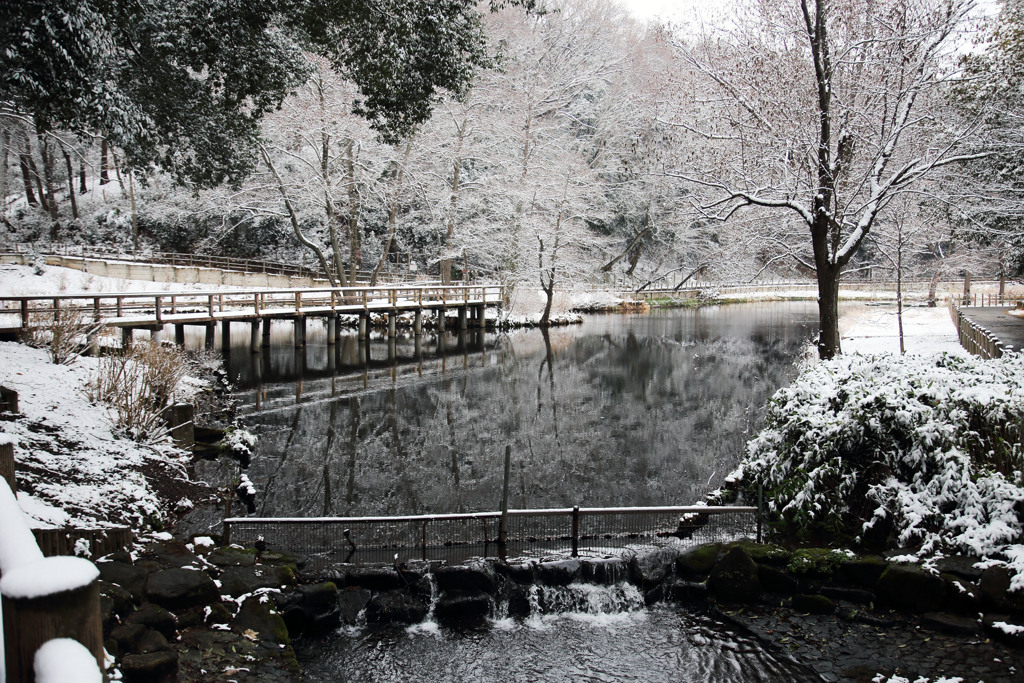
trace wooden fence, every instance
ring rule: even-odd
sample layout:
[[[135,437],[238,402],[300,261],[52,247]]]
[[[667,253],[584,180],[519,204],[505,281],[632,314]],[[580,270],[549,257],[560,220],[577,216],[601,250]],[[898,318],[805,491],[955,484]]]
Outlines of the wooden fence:
[[[962,307],[958,305],[951,299],[948,304],[951,317],[957,330],[958,337],[962,347],[969,352],[987,359],[1001,358],[1005,350],[1003,343],[993,334],[970,319],[962,312]]]

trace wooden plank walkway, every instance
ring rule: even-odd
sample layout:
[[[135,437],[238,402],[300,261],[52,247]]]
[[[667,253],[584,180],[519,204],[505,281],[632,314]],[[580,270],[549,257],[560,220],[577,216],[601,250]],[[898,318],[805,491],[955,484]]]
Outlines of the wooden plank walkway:
[[[1024,318],[1010,314],[1010,310],[1017,310],[1005,304],[1004,306],[967,306],[959,309],[965,319],[994,336],[1005,350],[1024,350]]]
[[[459,329],[467,329],[471,317],[475,327],[485,326],[485,308],[503,306],[504,290],[500,285],[444,285],[432,284],[373,287],[274,289],[124,293],[88,293],[41,296],[0,296],[0,333],[15,333],[46,324],[56,316],[72,311],[85,322],[122,329],[128,337],[134,329],[160,330],[165,325],[175,325],[177,341],[183,340],[183,325],[200,325],[212,330],[217,323],[222,323],[225,335],[232,321],[253,324],[253,340],[257,340],[257,326],[262,323],[264,340],[269,341],[269,321],[289,318],[296,323],[295,345],[304,345],[304,321],[311,317],[325,318],[334,330],[331,340],[338,335],[338,315],[358,316],[360,338],[367,338],[370,315],[387,315],[389,337],[395,336],[397,315],[413,312],[415,332],[421,332],[423,311],[434,313],[440,330],[445,328],[447,311],[454,309],[458,315]]]

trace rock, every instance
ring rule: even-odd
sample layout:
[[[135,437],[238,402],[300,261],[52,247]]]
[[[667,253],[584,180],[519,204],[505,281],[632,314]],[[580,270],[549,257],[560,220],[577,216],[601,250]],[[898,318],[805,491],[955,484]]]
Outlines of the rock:
[[[441,566],[434,568],[432,573],[439,589],[443,591],[480,591],[492,594],[497,592],[497,583],[494,571],[488,565],[478,564],[479,565]]]
[[[665,597],[670,600],[687,605],[701,604],[707,601],[708,595],[708,588],[706,582],[700,582],[677,578],[668,582],[665,586]]]
[[[278,600],[278,608],[291,635],[305,632],[323,632],[337,627],[341,622],[337,586],[330,581],[301,587],[297,591],[281,596]]]
[[[172,649],[167,640],[160,632],[153,629],[147,628],[139,639],[136,645],[136,652],[141,653],[147,653],[165,651]]]
[[[550,586],[564,586],[570,584],[578,578],[581,572],[582,565],[579,560],[560,560],[562,561],[542,562],[536,565],[536,574],[538,582]]]
[[[124,618],[131,610],[133,606],[133,596],[129,591],[117,584],[99,580],[101,618],[106,632],[115,625],[115,620]]]
[[[806,579],[821,580],[830,580],[842,564],[847,563],[850,559],[844,552],[827,548],[802,548],[793,552],[786,569],[792,574]]]
[[[527,585],[534,583],[534,563],[523,563],[509,564],[502,561],[494,564],[494,568],[497,573],[517,583]]]
[[[434,615],[440,623],[459,626],[482,625],[491,611],[491,602],[487,593],[482,591],[452,591],[443,593],[438,600],[434,608]]]
[[[749,540],[743,540],[727,545],[726,549],[733,547],[741,547],[757,564],[766,564],[778,567],[784,567],[790,562],[793,553],[775,544],[763,543],[759,543]]]
[[[627,564],[621,558],[594,558],[583,560],[581,566],[581,579],[585,582],[606,585],[612,585],[627,580],[629,572]]]
[[[799,582],[794,578],[777,568],[763,564],[757,564],[758,577],[762,590],[772,593],[776,593],[786,595],[793,595],[799,591]]]
[[[201,626],[207,622],[206,607],[193,607],[175,613],[177,621],[178,629],[182,631]],[[218,608],[227,612],[227,619],[217,623],[229,623],[231,615],[223,605],[218,602],[208,606],[212,612],[218,612]]]
[[[176,620],[173,614],[164,608],[152,603],[145,603],[125,618],[126,624],[140,624],[148,628],[156,630],[169,640],[175,639],[176,630]]]
[[[879,602],[890,606],[922,612],[935,611],[942,607],[946,593],[945,583],[940,577],[925,571],[916,566],[892,564],[888,567],[878,580],[875,589]]]
[[[760,597],[761,587],[759,582],[757,565],[743,549],[738,547],[733,547],[726,552],[715,564],[711,571],[708,582],[708,586],[714,595],[721,600],[731,602],[754,602]]]
[[[218,602],[221,594],[215,583],[205,572],[178,568],[171,568],[153,572],[147,579],[145,593],[147,599],[169,609],[178,609]]]
[[[295,573],[290,566],[252,565],[254,566],[236,566],[226,569],[220,577],[221,585],[221,594],[237,597],[251,593],[262,588],[279,588],[286,585],[293,585],[296,581]]]
[[[353,625],[357,623],[359,613],[366,607],[372,597],[372,592],[362,588],[350,587],[339,592],[338,596],[339,616],[342,622],[349,625]]]
[[[705,576],[709,574],[722,550],[722,544],[714,543],[694,547],[687,550],[676,557],[676,571],[681,576]]]
[[[836,611],[836,605],[832,600],[822,595],[811,595],[802,594],[793,596],[792,601],[792,608],[797,611],[806,613],[827,615],[832,614]]]
[[[424,603],[406,591],[392,590],[376,594],[368,603],[365,611],[367,622],[373,624],[390,624],[395,623],[404,624],[419,623],[426,615],[428,610]]]
[[[171,539],[148,547],[146,551],[147,557],[154,560],[164,567],[174,567],[197,566],[201,564],[197,555],[187,548],[181,540]]]
[[[978,558],[960,555],[951,555],[939,559],[936,563],[937,569],[942,573],[951,574],[972,583],[977,583],[980,579],[982,571],[974,565],[978,562]]]
[[[973,635],[980,632],[980,627],[976,619],[954,615],[943,612],[932,612],[921,615],[921,625],[932,630],[955,635]]]
[[[205,617],[205,623],[208,625],[220,625],[229,624],[232,618],[232,614],[223,603],[215,603],[209,606],[209,612]]]
[[[114,628],[111,632],[108,641],[113,643],[119,653],[131,653],[140,651],[138,645],[140,640],[147,630],[147,627],[141,624],[123,624]]]
[[[206,555],[205,559],[212,564],[223,567],[234,566],[254,566],[256,551],[253,549],[245,549],[233,547],[218,547]]]
[[[942,577],[946,583],[946,599],[943,607],[945,611],[966,615],[977,615],[981,610],[982,604],[978,587],[957,575],[945,574]]]
[[[1012,610],[1017,611],[1024,611],[1024,591],[1013,592],[1009,591],[1010,583],[1010,571],[1004,566],[992,566],[982,571],[979,584],[980,594],[983,605],[987,608],[1002,611]]]
[[[388,591],[403,587],[405,584],[397,571],[391,568],[371,567],[356,567],[348,570],[345,575],[345,585],[350,586],[358,586],[375,591]]]
[[[515,585],[510,588],[507,596],[509,616],[514,617],[525,618],[529,616],[531,612],[532,606],[530,598],[530,592],[533,588],[520,585]]]
[[[868,555],[861,557],[855,558],[844,561],[840,564],[835,573],[835,578],[837,582],[868,588],[873,588],[889,564],[885,559],[877,555]]]
[[[661,583],[670,573],[678,553],[671,549],[664,549],[657,552],[649,552],[637,555],[631,558],[628,565],[630,581],[643,589],[648,589]]]
[[[820,588],[820,593],[826,597],[834,601],[843,601],[863,605],[871,605],[877,600],[876,595],[872,592],[867,590],[851,588],[828,586]]]
[[[178,668],[178,654],[170,650],[150,653],[126,655],[121,662],[120,668],[124,683],[168,683],[176,680]]]
[[[145,569],[129,563],[116,561],[98,562],[95,564],[99,570],[101,580],[108,583],[115,584],[128,591],[134,601],[139,604],[142,600],[145,585],[149,572]]]
[[[986,614],[983,619],[983,627],[985,631],[998,641],[1017,647],[1024,648],[1024,625],[1019,624],[1018,621],[1006,615],[1005,614]]]
[[[254,596],[245,599],[231,623],[231,630],[253,640],[257,640],[267,646],[288,645],[290,641],[288,630],[281,616],[273,608],[273,604],[268,600],[264,600],[265,596]]]

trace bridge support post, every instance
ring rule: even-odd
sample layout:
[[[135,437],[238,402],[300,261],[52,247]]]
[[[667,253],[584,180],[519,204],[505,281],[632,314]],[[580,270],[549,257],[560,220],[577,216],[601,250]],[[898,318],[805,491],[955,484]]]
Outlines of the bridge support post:
[[[212,322],[206,324],[205,329],[205,340],[204,345],[206,350],[212,350],[215,348],[216,324]]]
[[[395,311],[389,311],[388,316],[388,338],[393,340],[396,336],[396,332],[397,314]]]
[[[461,331],[467,329],[467,306],[460,306],[458,309],[458,314],[459,330]]]
[[[272,319],[268,317],[263,317],[261,326],[262,340],[262,346],[269,347],[271,339],[271,323]]]
[[[338,333],[338,320],[336,315],[331,315],[327,317],[327,342],[330,347],[336,344]]]
[[[122,349],[127,349],[131,346],[133,338],[133,332],[132,328],[126,327],[121,329],[121,336],[122,334],[121,343]]]
[[[222,348],[226,350],[230,348],[231,344],[230,337],[231,339],[230,330],[230,322],[226,320],[221,322],[221,328]]]
[[[368,315],[360,312],[358,326],[358,338],[365,341],[369,339],[369,334]]]
[[[306,343],[306,317],[299,315],[294,320],[294,348],[303,348]]]
[[[477,318],[478,325],[481,330],[486,329],[486,306],[478,306],[476,310]]]
[[[437,328],[439,332],[444,333],[446,330],[446,308],[440,308],[437,313]]]
[[[414,316],[414,323],[413,325],[414,333],[418,341],[418,339],[422,333],[422,309],[416,309]]]
[[[162,333],[162,327],[158,326],[150,328],[150,338],[152,343],[157,344],[161,343]]]
[[[184,324],[175,324],[175,344],[178,346],[184,347],[185,343]]]
[[[252,321],[250,324],[250,351],[257,354],[260,353],[261,348],[260,325],[259,321]]]

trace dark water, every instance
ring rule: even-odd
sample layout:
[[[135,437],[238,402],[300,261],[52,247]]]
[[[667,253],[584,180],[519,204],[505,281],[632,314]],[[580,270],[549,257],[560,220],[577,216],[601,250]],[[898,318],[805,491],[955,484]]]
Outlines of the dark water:
[[[816,311],[813,302],[719,307],[625,316],[593,316],[582,326],[539,332],[408,337],[361,346],[352,339],[328,348],[323,328],[311,325],[306,350],[294,351],[288,325],[274,328],[275,345],[258,355],[234,346],[229,355],[231,373],[239,383],[240,412],[260,441],[247,474],[257,487],[257,515],[302,516],[437,513],[498,509],[505,444],[513,446],[512,507],[690,504],[715,487],[740,459],[745,442],[760,423],[763,404],[775,390],[795,378],[797,358],[815,329]],[[503,682],[650,681],[813,681],[807,669],[764,650],[756,640],[710,618],[668,606],[644,608],[640,595],[601,602],[601,587],[592,589],[600,606],[515,620],[497,617],[486,628],[458,632],[428,622],[408,629],[351,629],[295,645],[310,681],[499,681]]]
[[[330,516],[460,512],[498,509],[506,443],[513,447],[511,507],[676,505],[693,503],[719,483],[741,456],[745,441],[759,425],[764,400],[796,375],[795,361],[814,328],[816,313],[812,302],[729,306],[625,316],[591,316],[584,325],[549,331],[433,336],[374,342],[366,349],[352,339],[328,348],[322,328],[311,324],[307,349],[291,349],[289,327],[274,328],[283,343],[256,355],[238,346],[230,352],[230,371],[243,387],[238,393],[245,424],[260,436],[248,475],[257,489],[257,514],[264,516]]]
[[[689,613],[672,606],[660,605],[650,608],[596,614],[577,612],[547,615],[524,620],[500,619],[481,629],[456,631],[429,622],[406,629],[376,630],[354,629],[341,631],[326,639],[297,644],[297,654],[309,681],[396,682],[420,683],[498,681],[512,683],[566,683],[593,682],[678,683],[795,682],[821,680],[806,668],[790,660],[764,650],[757,641],[707,616]]]

